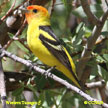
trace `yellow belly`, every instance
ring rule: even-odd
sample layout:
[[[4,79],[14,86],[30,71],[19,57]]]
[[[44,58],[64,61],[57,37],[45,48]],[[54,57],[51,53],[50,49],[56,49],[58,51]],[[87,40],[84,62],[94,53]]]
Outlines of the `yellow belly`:
[[[48,50],[41,42],[38,38],[36,39],[36,38],[31,41],[32,42],[28,42],[29,44],[29,46],[33,53],[45,64],[51,66],[58,66],[56,65],[61,64]]]
[[[62,64],[61,63],[60,61],[56,59],[57,58],[53,56],[41,42],[39,39],[34,39],[30,42],[28,42],[29,44],[29,46],[33,53],[45,64],[49,66],[55,66],[56,69],[62,72],[63,72],[63,74],[67,76],[69,78],[79,87],[81,87],[79,85],[74,78],[69,70]]]
[[[32,52],[45,64],[49,66],[55,66],[56,69],[62,72],[63,72],[64,76],[65,75],[70,79],[79,87],[80,87],[80,86],[73,76],[71,72],[55,57],[56,56],[52,56],[54,55],[50,53],[47,48],[43,45],[41,41],[38,37],[40,33],[39,29],[34,29],[36,30],[30,29],[29,28],[27,35],[27,42]],[[73,62],[70,62],[73,64],[70,64],[74,67],[71,67],[75,70],[74,68],[76,67],[74,66]],[[68,52],[67,54],[70,60],[72,61],[71,57],[68,55]],[[74,72],[75,74],[75,71]]]

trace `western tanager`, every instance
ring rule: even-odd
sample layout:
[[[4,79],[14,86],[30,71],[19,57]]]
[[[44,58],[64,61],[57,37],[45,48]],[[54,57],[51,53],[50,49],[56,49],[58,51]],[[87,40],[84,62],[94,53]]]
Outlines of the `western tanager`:
[[[61,44],[59,40],[53,32],[50,25],[50,16],[46,8],[45,8],[41,6],[36,5],[32,5],[27,7],[27,12],[25,14],[28,24],[27,37],[27,42],[32,52],[45,64],[49,66],[54,67],[58,70],[60,71],[66,76],[73,81],[74,84],[80,88],[80,84],[77,78],[76,72],[75,70],[75,66],[71,57],[65,47],[62,45]]]

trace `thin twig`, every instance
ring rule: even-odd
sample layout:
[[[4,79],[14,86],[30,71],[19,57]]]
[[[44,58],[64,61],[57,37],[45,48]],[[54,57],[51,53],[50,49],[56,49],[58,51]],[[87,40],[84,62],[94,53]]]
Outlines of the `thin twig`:
[[[29,47],[26,45],[24,43],[20,38],[19,41],[25,48],[26,48],[30,51]]]
[[[1,56],[0,58],[0,92],[2,105],[2,108],[7,108],[6,101],[6,89],[5,85],[4,74],[2,66]]]
[[[91,23],[94,25],[99,25],[100,23],[99,19],[91,12],[89,5],[87,2],[89,0],[80,0],[81,2],[81,6],[82,4],[83,9]]]
[[[26,19],[25,19],[22,25],[15,35],[14,36],[13,38],[15,38],[19,36],[23,30],[26,24],[27,24]]]
[[[85,46],[85,47],[82,53],[81,58],[78,64],[77,69],[77,73],[80,75],[78,75],[80,79],[84,79],[83,78],[82,74],[87,62],[91,57],[91,53],[93,48],[95,44],[97,39],[100,35],[105,22],[108,16],[108,9],[100,19],[100,23],[101,21],[100,25],[95,26],[93,30],[92,35],[88,38],[87,43]]]
[[[107,97],[105,93],[105,87],[101,87],[100,89],[99,87],[99,90],[101,97],[104,102],[107,102],[106,96]]]
[[[105,2],[107,6],[108,9],[108,4],[107,0],[105,0]]]
[[[77,93],[81,96],[85,98],[86,100],[91,101],[100,101],[98,100],[93,98],[87,94],[82,91],[78,88],[72,85],[66,81],[56,76],[50,72],[49,73],[48,71],[47,76],[56,81],[62,84],[67,87],[67,88],[72,90]],[[31,67],[37,72],[42,73],[40,74],[45,75],[46,71],[45,70],[33,65],[32,64],[32,63],[19,57],[18,57],[15,55],[1,48],[1,52],[3,53],[8,57],[12,59],[17,62],[19,62],[27,66],[27,67]],[[100,105],[106,108],[108,108],[108,104],[104,103],[102,104]],[[101,104],[97,104],[99,105]]]
[[[99,92],[102,100],[104,101],[102,102],[107,102],[107,96],[105,92],[107,90],[105,89],[106,85],[105,81],[100,78],[102,77],[97,77],[99,76],[95,77],[96,82],[98,79],[98,81],[101,80],[100,88],[99,86],[98,88]],[[102,108],[104,108],[103,106]]]
[[[16,2],[16,0],[15,0],[11,7],[6,14],[6,15],[1,18],[2,22],[3,21],[10,15],[10,12],[11,14]]]
[[[103,80],[94,82],[88,83],[86,83],[87,89],[88,89],[101,88],[105,86],[105,81]]]
[[[4,45],[4,49],[7,49],[9,46],[13,41],[14,40],[20,35],[24,28],[27,22],[26,21],[25,19],[22,25],[13,37],[14,38],[10,40],[7,42],[8,43]]]
[[[106,11],[100,19],[101,23],[101,25],[104,24],[104,23],[106,20],[108,16],[108,8]]]
[[[53,10],[54,12],[54,7],[56,0],[53,0],[52,2],[50,15],[52,15]]]

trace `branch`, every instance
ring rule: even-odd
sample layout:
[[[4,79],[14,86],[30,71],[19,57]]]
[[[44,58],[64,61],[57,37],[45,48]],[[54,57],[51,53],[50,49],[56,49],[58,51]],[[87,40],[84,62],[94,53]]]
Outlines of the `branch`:
[[[48,9],[50,10],[48,10],[50,14],[50,16],[51,16],[54,10],[54,7],[56,0],[52,0],[51,4],[51,8]]]
[[[77,93],[81,96],[85,98],[86,100],[91,101],[100,101],[98,100],[93,98],[87,94],[82,91],[78,88],[72,85],[66,81],[56,76],[50,72],[45,71],[45,70],[33,65],[32,64],[32,63],[19,57],[18,57],[15,55],[3,49],[1,49],[1,52],[7,56],[8,57],[14,60],[14,61],[19,62],[27,66],[27,67],[31,67],[37,72],[43,74],[41,75],[45,75],[47,72],[47,76],[52,79],[58,82],[67,87],[67,89],[70,89]],[[108,104],[104,103],[100,106],[105,106],[103,107],[108,108]]]
[[[108,16],[108,8],[106,11],[100,19],[100,20],[102,24],[100,25],[104,24],[104,23],[106,20]]]
[[[22,24],[22,19],[24,18],[20,17],[21,15],[21,9],[28,6],[28,4],[29,6],[31,2],[34,1],[33,5],[34,4],[35,4],[39,5],[37,4],[44,5],[51,0],[25,0],[22,4],[18,5],[15,9],[13,9],[15,2],[13,4],[9,10],[4,17],[3,16],[1,20],[0,18],[0,44],[3,46],[8,42],[10,38],[9,39],[8,32],[13,34],[20,28]],[[4,20],[5,19],[7,20]]]
[[[100,19],[100,23],[101,21],[100,25],[95,26],[93,30],[92,35],[88,38],[87,43],[85,46],[85,47],[82,53],[81,58],[79,62],[77,67],[77,71],[79,75],[78,75],[80,79],[83,79],[83,76],[81,76],[85,67],[87,62],[91,57],[91,53],[95,44],[97,39],[99,36],[101,32],[105,22],[108,16],[108,9]]]
[[[6,84],[6,90],[7,92],[16,90],[17,89],[22,87],[22,84],[21,85],[20,81],[23,82],[24,82],[25,85],[24,90],[27,90],[32,91],[30,89],[26,87],[26,85],[29,79],[31,85],[34,86],[36,86],[37,85],[35,81],[33,80],[37,75],[37,73],[33,74],[33,75],[30,73],[27,72],[30,70],[22,70],[24,71],[17,72],[13,71],[15,72],[8,71],[4,71],[5,78],[6,82],[5,80]],[[45,85],[44,89],[43,87],[44,90],[51,89],[63,88],[64,86],[61,84],[57,82],[54,83],[54,86],[49,86],[51,85],[47,82]]]
[[[25,19],[22,25],[18,30],[11,40],[8,41],[7,44],[4,45],[4,48],[7,49],[12,42],[21,34],[27,22],[26,21]]]
[[[96,16],[91,12],[89,5],[87,2],[89,0],[80,0],[81,2],[81,6],[82,4],[83,9],[87,16],[90,22],[94,25],[99,25],[100,23],[100,22]]]
[[[103,80],[100,81],[88,83],[86,83],[87,88],[90,89],[97,88],[101,88],[105,86],[105,81]]]
[[[33,1],[35,2],[32,4],[36,4],[39,5],[37,4],[44,5],[51,0],[26,0],[21,4],[20,4],[14,9],[13,9],[15,2],[14,2],[9,10],[6,14],[6,15],[1,18],[0,21],[0,44],[3,46],[8,42],[10,38],[9,39],[8,32],[13,34],[20,28],[22,24],[22,20],[23,18],[21,16],[21,12],[22,8],[27,7],[29,5],[31,5],[29,4]],[[1,10],[1,6],[0,8]]]
[[[16,1],[17,0],[15,0],[11,7],[6,14],[6,15],[1,18],[2,22],[3,21],[9,16],[13,9],[15,5]]]
[[[4,73],[3,71],[1,57],[0,60],[0,92],[2,105],[3,108],[7,108],[6,101],[6,90],[5,86]]]
[[[101,87],[103,88],[99,88],[99,90],[101,97],[104,102],[107,102],[106,96],[107,98],[105,91],[105,87]]]
[[[8,14],[9,16],[10,12],[7,14],[6,13],[5,19],[6,17],[8,18],[4,21],[1,21],[0,26],[0,44],[3,46],[7,43],[10,38],[9,39],[8,32],[15,34],[14,33],[21,27],[22,23],[22,19],[21,21],[22,17],[18,17],[20,16],[20,13],[18,13],[21,9],[21,7],[25,6],[29,3],[27,2],[23,4],[18,8],[13,11],[12,10],[12,9],[10,10],[14,13],[12,15],[7,17]]]
[[[25,86],[26,84],[28,80],[28,79],[33,77],[33,75],[27,73],[29,72],[25,70],[25,72],[15,72],[5,71],[7,72],[4,71],[5,78],[6,86],[6,90],[7,92],[16,90],[17,89],[22,87],[22,84],[21,85],[20,81],[23,82],[24,82]],[[26,87],[24,88],[26,91]]]

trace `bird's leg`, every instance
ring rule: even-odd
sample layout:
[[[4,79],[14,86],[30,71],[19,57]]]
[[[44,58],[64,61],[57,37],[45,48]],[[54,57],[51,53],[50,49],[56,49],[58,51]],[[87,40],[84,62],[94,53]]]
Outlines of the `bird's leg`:
[[[55,69],[56,66],[54,66],[50,68],[45,72],[49,72],[54,69]]]
[[[33,67],[36,66],[40,66],[41,64],[34,63],[30,60],[27,61],[32,64],[31,68],[30,66],[28,70],[29,72],[33,71]]]
[[[30,60],[27,61],[32,64],[31,68],[30,66],[28,70],[30,73],[32,71],[34,66],[43,67],[41,66],[45,66],[47,65],[36,63],[35,63]]]
[[[55,69],[56,66],[54,66],[50,68],[46,71],[45,72],[44,74],[47,79],[49,72],[51,76],[52,75],[51,72],[51,70]]]
[[[34,64],[31,60],[27,60],[28,62],[32,64],[32,66],[29,67],[28,72],[31,72],[33,70],[33,66],[35,66],[37,64],[34,65]]]

